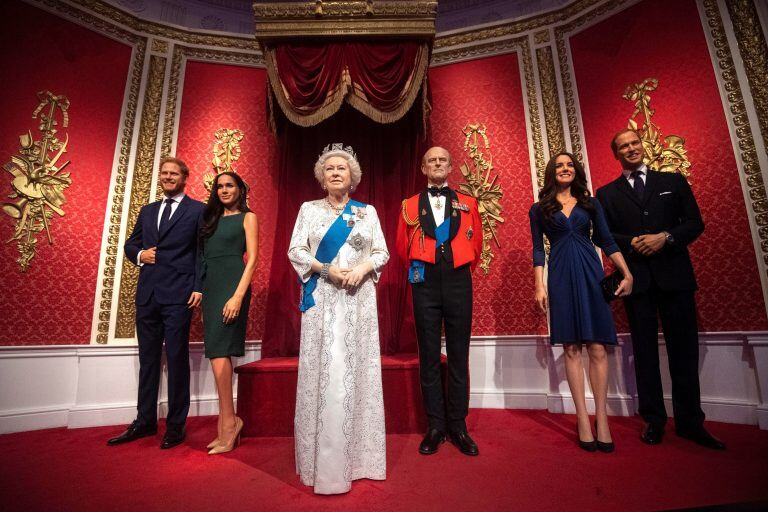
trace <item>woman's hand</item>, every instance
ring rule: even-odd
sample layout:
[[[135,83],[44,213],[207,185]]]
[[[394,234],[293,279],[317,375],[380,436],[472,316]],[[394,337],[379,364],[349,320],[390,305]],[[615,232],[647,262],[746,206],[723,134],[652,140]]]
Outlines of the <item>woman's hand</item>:
[[[368,272],[367,265],[361,264],[356,266],[347,272],[343,281],[342,286],[347,289],[352,289],[360,285]]]
[[[630,273],[626,273],[623,279],[620,283],[615,292],[615,296],[624,297],[630,295],[632,291],[633,285],[633,277]]]
[[[338,266],[333,266],[333,265],[329,267],[328,274],[328,278],[332,283],[338,287],[343,287],[344,280],[346,275],[349,271],[340,269]]]
[[[242,299],[237,297],[233,296],[225,304],[223,310],[223,323],[228,324],[233,323],[237,318],[240,312],[241,307],[242,303]]]
[[[535,300],[542,311],[546,314],[548,305],[548,297],[546,289],[542,286],[537,286],[535,293]]]

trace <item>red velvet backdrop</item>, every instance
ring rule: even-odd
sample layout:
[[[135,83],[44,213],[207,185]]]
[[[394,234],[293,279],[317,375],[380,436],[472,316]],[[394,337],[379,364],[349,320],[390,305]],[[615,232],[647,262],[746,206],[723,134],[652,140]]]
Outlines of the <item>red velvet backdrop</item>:
[[[187,191],[193,198],[200,199],[208,196],[203,184],[203,175],[212,171],[214,133],[220,128],[239,129],[244,133],[240,158],[233,166],[250,187],[249,206],[257,216],[260,228],[259,261],[252,284],[252,295],[246,339],[259,341],[264,335],[266,297],[272,261],[275,225],[278,219],[277,199],[276,144],[266,122],[266,70],[240,66],[198,62],[188,62],[185,70],[176,155],[187,163],[190,169]],[[191,341],[202,341],[202,327],[198,314],[192,326]]]
[[[72,184],[65,191],[64,217],[55,216],[50,226],[55,245],[49,246],[43,233],[38,239],[38,250],[27,273],[21,273],[16,262],[18,255],[16,243],[5,243],[11,237],[15,223],[4,213],[0,219],[0,258],[4,270],[0,275],[0,345],[89,344],[105,210],[122,106],[132,48],[20,2],[0,2],[0,69],[4,70],[0,100],[0,164],[7,162],[19,149],[19,136],[31,129],[35,139],[39,139],[38,120],[30,117],[38,103],[36,92],[46,90],[69,97],[69,128],[59,127],[59,134],[69,133],[68,151],[61,160],[69,159]],[[0,181],[0,195],[4,201],[10,191],[10,174],[3,171]]]
[[[281,151],[277,210],[283,215],[274,232],[275,243],[266,314],[269,319],[277,319],[266,328],[262,352],[265,357],[297,355],[300,337],[299,286],[296,273],[290,265],[286,255],[294,223],[302,202],[320,198],[325,195],[314,177],[313,168],[321,149],[329,143],[340,142],[352,146],[356,153],[363,172],[362,180],[352,198],[376,207],[391,256],[377,286],[381,346],[384,353],[411,352],[416,351],[411,309],[408,303],[408,290],[405,284],[405,264],[400,261],[393,246],[401,202],[416,186],[416,174],[423,149],[419,143],[422,124],[420,102],[418,98],[410,110],[400,121],[390,124],[377,124],[347,105],[343,105],[337,114],[315,126],[304,129],[289,122],[284,118],[279,119],[278,138]]]
[[[637,83],[648,77],[659,78],[659,88],[651,94],[651,106],[657,111],[652,120],[662,129],[662,135],[675,134],[685,138],[691,166],[691,184],[701,209],[706,227],[704,234],[690,247],[700,289],[697,295],[701,331],[763,330],[768,328],[760,281],[736,164],[722,104],[695,0],[646,0],[582,32],[570,39],[592,183],[595,190],[618,176],[619,168],[609,148],[610,139],[617,130],[625,127],[635,105],[621,98],[627,85]],[[621,308],[620,331],[627,332],[626,322]]]
[[[547,334],[546,317],[538,312],[533,302],[533,277],[530,230],[527,215],[534,198],[526,129],[523,93],[517,53],[438,67],[429,71],[433,110],[430,121],[432,143],[445,147],[452,154],[454,167],[450,181],[453,186],[464,180],[458,167],[467,157],[463,150],[464,137],[461,129],[468,123],[483,123],[487,126],[495,170],[504,193],[501,204],[506,222],[499,227],[498,234],[501,247],[492,246],[496,256],[487,276],[478,268],[474,273],[473,335]]]

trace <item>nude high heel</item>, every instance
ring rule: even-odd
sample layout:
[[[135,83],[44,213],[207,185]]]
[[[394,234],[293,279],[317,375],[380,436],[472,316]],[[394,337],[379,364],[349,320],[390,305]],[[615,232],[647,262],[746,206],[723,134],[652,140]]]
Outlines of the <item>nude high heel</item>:
[[[235,429],[232,435],[226,443],[222,443],[218,445],[213,447],[208,453],[210,455],[220,454],[232,451],[235,447],[239,445],[240,439],[240,435],[243,427],[243,423],[241,419],[236,416],[235,419]]]
[[[211,449],[220,444],[223,444],[221,438],[221,416],[218,417],[217,426],[217,437],[206,446],[206,448]]]

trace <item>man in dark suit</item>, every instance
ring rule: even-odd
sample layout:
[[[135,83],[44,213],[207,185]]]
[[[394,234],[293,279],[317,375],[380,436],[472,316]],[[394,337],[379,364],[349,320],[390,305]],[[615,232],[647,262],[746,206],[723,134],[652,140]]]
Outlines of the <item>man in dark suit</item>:
[[[107,445],[114,445],[157,434],[157,406],[163,342],[165,340],[168,377],[168,403],[167,428],[160,447],[166,449],[180,444],[185,438],[185,425],[190,403],[189,332],[193,308],[197,307],[202,300],[198,244],[198,233],[202,222],[203,204],[185,195],[184,191],[189,170],[182,160],[167,156],[161,161],[159,179],[164,195],[163,199],[142,207],[133,231],[124,246],[126,257],[140,267],[136,298],[136,327],[139,349],[138,417],[122,434],[109,440]]]
[[[452,442],[465,454],[472,456],[478,455],[477,445],[468,434],[465,419],[468,412],[469,386],[468,363],[472,316],[472,284],[471,273],[481,256],[483,232],[476,199],[449,188],[446,183],[452,168],[450,153],[440,147],[433,147],[423,156],[422,171],[427,178],[428,187],[403,202],[399,220],[396,246],[403,260],[409,262],[409,279],[411,283],[420,363],[420,380],[425,410],[428,417],[429,429],[419,448],[421,455],[435,454],[448,433]],[[445,399],[443,391],[440,368],[441,358],[441,336],[444,324],[448,369]]]
[[[646,423],[640,439],[647,444],[660,444],[667,418],[663,395],[658,352],[658,322],[660,318],[668,355],[672,387],[672,401],[677,435],[709,448],[724,449],[725,445],[707,432],[703,426],[704,414],[701,408],[698,370],[699,352],[697,317],[694,295],[697,286],[687,246],[703,232],[704,226],[697,203],[685,178],[677,173],[663,173],[648,169],[643,160],[644,150],[638,131],[627,129],[616,134],[611,143],[612,152],[622,166],[622,174],[614,181],[600,188],[596,194],[604,209],[610,229],[626,260],[634,278],[633,293],[624,299],[631,330],[640,414]]]

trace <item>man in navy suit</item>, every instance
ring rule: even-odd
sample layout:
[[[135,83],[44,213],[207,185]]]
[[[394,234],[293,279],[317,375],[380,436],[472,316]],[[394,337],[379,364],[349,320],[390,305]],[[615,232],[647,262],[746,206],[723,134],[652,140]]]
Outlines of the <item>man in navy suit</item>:
[[[159,179],[164,195],[163,199],[142,207],[132,233],[124,245],[126,257],[140,267],[136,298],[136,327],[139,349],[138,417],[122,434],[109,440],[107,445],[114,445],[157,434],[157,407],[163,340],[166,347],[168,379],[168,403],[167,428],[160,447],[166,449],[180,444],[185,438],[185,425],[190,403],[190,373],[188,340],[193,307],[197,307],[202,300],[198,244],[198,234],[202,221],[204,204],[185,195],[184,191],[189,170],[184,161],[167,156],[160,163]]]
[[[660,318],[667,351],[672,387],[672,401],[677,435],[709,448],[724,449],[725,445],[706,431],[703,425],[705,415],[701,408],[698,368],[699,348],[696,304],[694,297],[697,285],[687,247],[704,231],[704,224],[690,186],[681,174],[652,171],[643,163],[644,149],[638,131],[628,129],[617,133],[611,143],[612,152],[622,166],[622,174],[614,181],[600,188],[596,195],[603,206],[610,229],[626,260],[634,279],[633,293],[624,300],[631,331],[640,414],[645,422],[640,439],[647,444],[660,444],[667,418],[660,374],[658,344],[658,323]]]

